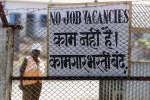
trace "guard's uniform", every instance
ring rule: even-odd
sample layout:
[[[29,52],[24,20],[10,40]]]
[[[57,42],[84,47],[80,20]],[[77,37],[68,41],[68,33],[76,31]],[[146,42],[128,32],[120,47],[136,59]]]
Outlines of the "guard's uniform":
[[[23,100],[39,100],[39,98],[41,90],[42,84],[42,80],[23,80],[22,83],[24,87],[23,92]],[[32,56],[28,56],[27,58],[26,56],[27,62],[27,63],[25,67],[25,70],[23,74],[23,77],[42,77],[43,75],[41,71],[40,72],[40,67],[41,66],[37,65]]]

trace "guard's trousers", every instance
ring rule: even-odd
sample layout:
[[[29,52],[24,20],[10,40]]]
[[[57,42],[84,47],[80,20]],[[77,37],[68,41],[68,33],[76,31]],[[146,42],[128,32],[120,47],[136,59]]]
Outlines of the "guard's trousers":
[[[23,100],[39,100],[40,95],[42,86],[42,83],[38,83],[40,82],[33,84],[29,85],[25,85],[23,91]]]

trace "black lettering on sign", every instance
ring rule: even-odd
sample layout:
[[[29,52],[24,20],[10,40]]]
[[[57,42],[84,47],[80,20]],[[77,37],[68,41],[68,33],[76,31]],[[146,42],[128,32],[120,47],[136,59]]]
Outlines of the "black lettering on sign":
[[[64,45],[67,46],[71,46],[69,45],[74,46],[76,46],[76,37],[77,33],[54,33],[54,39],[53,37],[54,44],[56,44],[58,46]]]
[[[79,11],[70,11],[72,12],[68,11],[67,10],[66,15],[63,19],[63,21],[66,25],[70,23],[71,24],[80,24],[82,22],[81,17],[81,12]]]
[[[89,46],[94,49],[99,49],[97,48],[100,44],[99,41],[100,43],[100,39],[99,38],[101,33],[99,29],[92,28],[91,27],[89,32],[80,32],[80,37],[81,35],[80,40],[80,45],[85,46],[89,47],[87,46]],[[97,46],[97,47],[96,48],[96,46]]]
[[[99,69],[100,71],[104,73],[113,70],[116,72],[120,72],[121,69],[123,69],[122,71],[125,75],[127,71],[127,66],[125,64],[125,60],[124,62],[126,55],[124,54],[122,54],[117,51],[116,52],[111,54],[108,52],[102,51],[102,53],[101,54],[93,55],[50,55],[49,63],[51,68],[56,69],[54,70],[61,69],[59,70],[64,69],[71,69],[84,70],[89,73],[93,70]]]
[[[50,24],[57,25],[59,25],[61,22],[61,13],[59,12],[50,12]]]

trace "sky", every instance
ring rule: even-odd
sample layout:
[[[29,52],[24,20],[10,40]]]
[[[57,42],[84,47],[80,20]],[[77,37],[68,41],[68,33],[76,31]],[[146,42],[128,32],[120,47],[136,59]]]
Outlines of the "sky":
[[[94,2],[95,0],[0,0],[1,1],[7,1],[5,2],[10,1],[18,1],[31,2],[40,2],[43,3],[41,2],[46,3],[79,3],[83,2],[81,3],[88,2]],[[150,4],[150,0],[97,0],[99,2],[113,1],[145,1],[143,2],[135,2],[133,3],[144,4],[148,4],[149,5]]]
[[[94,2],[95,0],[2,0],[2,1],[35,1],[35,2],[38,1],[38,2],[62,2],[62,3],[77,3],[77,2]],[[143,1],[143,0],[97,0],[97,1]],[[145,0],[145,1],[150,1],[150,0]],[[1,0],[0,0],[1,1]]]

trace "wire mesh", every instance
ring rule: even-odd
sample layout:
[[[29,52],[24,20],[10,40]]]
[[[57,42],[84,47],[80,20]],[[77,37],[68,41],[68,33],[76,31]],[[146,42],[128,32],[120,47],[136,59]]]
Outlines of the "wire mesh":
[[[41,18],[42,15],[47,16],[45,13],[45,10],[46,12],[47,8],[42,8],[39,10],[39,8],[31,8],[29,9],[12,9],[6,10],[8,19],[9,19],[9,23],[12,25],[17,25],[19,24],[23,26],[24,28],[21,30],[17,30],[17,28],[14,32],[14,55],[13,76],[19,76],[20,68],[24,58],[27,56],[31,55],[32,47],[33,44],[36,43],[40,43],[42,48],[41,55],[42,64],[43,68],[42,69],[45,74],[43,75],[46,75],[47,57],[47,37],[46,39],[47,33],[47,26],[45,25],[44,26],[40,24],[44,24],[48,23],[45,21],[46,19]],[[41,11],[44,13],[40,14],[39,14],[39,11]]]
[[[42,86],[40,96],[40,100],[97,100],[150,100],[150,81],[146,81],[142,80],[138,81],[128,80],[82,80],[72,80],[74,81],[68,80],[42,80]],[[43,63],[42,66],[43,66],[42,70],[45,76],[47,75],[47,37],[47,8],[37,8],[39,7],[31,8],[11,8],[7,9],[7,5],[5,11],[11,25],[12,24],[20,24],[24,26],[23,30],[15,30],[14,35],[14,50],[13,73],[13,77],[20,76],[20,68],[24,58],[31,54],[32,44],[37,42],[41,44],[42,46],[41,58]],[[133,4],[132,19],[132,28],[138,30],[132,30],[132,45],[131,43],[132,48],[131,59],[132,60],[130,72],[131,72],[131,76],[135,76],[139,77],[142,76],[147,77],[145,76],[150,76],[150,67],[148,62],[149,58],[150,51],[149,46],[150,35],[147,28],[149,28],[150,21],[149,18],[149,6],[143,4],[139,5]],[[24,97],[22,96],[23,91],[19,89],[20,80],[13,80],[12,83],[11,100],[20,100]],[[66,31],[71,31],[76,28],[84,30],[86,28],[82,26],[75,26],[71,28],[67,28]],[[62,27],[59,30],[57,27],[51,30],[61,31]],[[61,50],[56,50],[54,49],[53,53],[57,52],[61,52]],[[114,30],[121,26],[113,26]],[[123,28],[120,30],[125,34],[126,30],[125,32]],[[85,53],[82,49],[78,51],[80,51],[84,54]],[[126,50],[122,49],[122,52],[127,52]],[[35,95],[33,92],[37,92],[33,89],[32,93]],[[93,28],[98,27],[96,26],[92,26]],[[71,52],[66,50],[66,53]],[[119,45],[125,45],[123,43]],[[101,37],[102,39],[106,37]],[[121,37],[124,39],[124,36]]]
[[[149,26],[150,21],[148,15],[149,17],[150,12],[149,14],[150,7],[147,5],[142,5],[136,4],[138,5],[133,5],[132,18],[133,16],[132,21],[132,27],[135,28],[132,33],[132,44],[131,42],[132,47],[130,48],[132,48],[132,52],[131,59],[133,60],[137,60],[148,61],[149,59],[149,48],[150,44],[149,42],[150,38],[150,34],[149,34],[150,32],[148,28]]]
[[[150,98],[149,94],[150,90],[149,91],[150,85],[149,87],[150,82],[148,81],[137,81],[115,80],[117,81],[113,80],[88,81],[61,81],[55,80],[57,81],[43,81],[42,88],[40,96],[40,100],[60,100],[58,99],[67,100],[139,100],[149,100]],[[12,100],[21,100],[22,98],[22,91],[18,88],[19,82],[17,81],[13,81],[12,88],[12,92],[11,96]],[[33,91],[35,91],[34,89]]]
[[[40,97],[40,100],[60,100],[58,99],[67,100],[97,100],[98,98],[99,92],[98,92],[99,90],[98,85],[98,81],[61,81],[55,80],[57,81],[43,81],[42,89]],[[14,81],[13,83],[12,96],[12,100],[14,99],[19,100],[21,100],[22,96],[22,90],[21,92],[18,88],[17,90],[18,86],[17,84],[19,84],[18,81]]]

